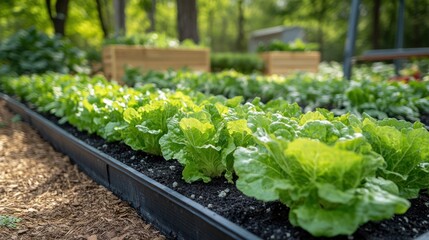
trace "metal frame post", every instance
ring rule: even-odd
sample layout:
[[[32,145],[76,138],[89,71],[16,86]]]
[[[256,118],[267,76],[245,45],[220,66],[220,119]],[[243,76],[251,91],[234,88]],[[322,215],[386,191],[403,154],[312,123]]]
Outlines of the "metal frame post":
[[[345,56],[343,66],[344,77],[350,80],[351,76],[352,59],[354,52],[356,36],[356,32],[358,23],[359,13],[360,0],[352,0],[352,4],[350,12],[349,23],[346,42],[345,47]]]
[[[395,47],[396,49],[400,50],[403,48],[404,40],[404,0],[399,0],[398,14],[397,21],[397,29]],[[399,59],[394,61],[395,67],[395,74],[398,75],[399,75],[399,71],[402,65],[403,60],[401,59]]]

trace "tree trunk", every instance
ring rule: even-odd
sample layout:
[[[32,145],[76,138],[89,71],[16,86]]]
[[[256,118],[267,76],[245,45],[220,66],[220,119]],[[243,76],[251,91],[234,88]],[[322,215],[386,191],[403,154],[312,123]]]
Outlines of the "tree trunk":
[[[208,18],[208,30],[207,30],[209,37],[209,44],[210,48],[214,48],[214,28],[214,20],[215,22],[214,14],[214,10],[212,2],[209,2],[210,6],[209,5]]]
[[[413,33],[411,36],[413,45],[415,47],[420,47],[423,45],[421,40],[426,38],[422,37],[423,35],[421,29],[421,19],[425,19],[420,17],[422,16],[419,10],[419,4],[422,4],[416,1],[418,0],[414,0],[413,3],[413,17],[411,20],[412,25]]]
[[[102,2],[101,4],[100,0],[96,0],[96,4],[98,16],[100,23],[101,28],[103,32],[103,35],[105,39],[108,38],[109,34],[108,29],[106,23],[104,19],[103,13]]]
[[[125,14],[125,0],[114,0],[115,18],[115,37],[121,36],[125,36],[126,31]]]
[[[55,16],[52,10],[51,2],[50,0],[46,0],[46,4],[49,16],[53,24],[55,34],[57,34],[61,36],[65,36],[65,25],[68,14],[68,8],[69,0],[57,0],[55,4]]]
[[[151,0],[151,8],[149,12],[148,13],[149,20],[150,22],[150,26],[148,30],[148,32],[154,32],[156,28],[155,29],[156,25],[155,22],[156,6],[156,0]]]
[[[380,28],[380,13],[381,1],[379,0],[374,0],[373,4],[373,16],[372,35],[372,47],[373,49],[377,49],[379,48]]]
[[[197,5],[196,0],[176,0],[177,8],[177,15],[178,37],[181,42],[186,39],[192,39],[195,43],[199,43],[198,27],[197,22]]]
[[[238,3],[238,33],[236,41],[236,47],[238,51],[243,51],[245,50],[244,27],[244,21],[245,23],[244,15],[243,4],[243,0],[238,0],[237,5]]]
[[[326,1],[321,0],[323,1],[317,2],[320,4],[318,10],[317,14],[318,22],[317,26],[318,38],[319,47],[320,49],[321,59],[323,59],[324,55],[324,23],[325,15],[327,10],[326,5]]]

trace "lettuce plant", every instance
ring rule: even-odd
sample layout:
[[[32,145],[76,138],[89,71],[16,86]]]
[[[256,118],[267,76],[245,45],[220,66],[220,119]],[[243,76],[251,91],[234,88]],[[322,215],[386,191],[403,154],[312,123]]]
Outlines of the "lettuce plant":
[[[384,164],[382,158],[372,152],[369,144],[365,142],[363,137],[339,141],[331,146],[316,140],[305,138],[299,138],[292,141],[277,137],[262,131],[258,131],[258,147],[253,146],[246,148],[239,147],[234,154],[235,158],[234,167],[239,178],[236,183],[237,187],[245,194],[264,201],[273,201],[278,200],[290,207],[289,218],[292,224],[299,226],[310,232],[313,236],[333,236],[343,234],[351,234],[362,224],[371,220],[379,220],[391,217],[396,213],[404,213],[409,207],[409,201],[397,196],[397,189],[394,184],[387,180],[375,178],[376,169]]]
[[[221,146],[226,140],[221,137],[220,133],[224,126],[223,122],[215,125],[207,112],[203,111],[178,116],[178,114],[170,120],[168,124],[168,133],[159,139],[163,155],[166,160],[175,159],[185,166],[182,174],[185,181],[190,182],[201,180],[205,182],[210,182],[211,178],[220,176],[226,169],[221,160]]]
[[[230,109],[221,103],[211,104],[207,103],[202,111],[197,112],[177,114],[168,122],[168,133],[161,137],[160,142],[162,153],[165,159],[176,159],[184,166],[183,177],[185,181],[190,182],[201,180],[208,183],[212,177],[220,177],[223,173],[229,181],[232,181],[233,167],[233,153],[237,146],[246,146],[253,141],[251,131],[247,126],[247,120],[237,118],[236,113],[228,110]]]
[[[156,155],[161,155],[161,150],[159,141],[162,136],[167,133],[167,122],[177,113],[186,109],[184,108],[191,109],[195,105],[189,97],[179,92],[177,93],[168,95],[168,97],[159,99],[154,99],[147,104],[139,108],[129,108],[124,111],[123,118],[127,124],[116,129],[121,132],[121,136],[125,143],[135,150],[141,150]]]
[[[362,131],[364,135],[373,148],[375,152],[379,153],[383,157],[386,162],[386,167],[379,170],[379,175],[394,182],[398,185],[400,191],[400,195],[406,198],[416,198],[420,190],[429,188],[429,132],[425,129],[423,125],[418,122],[414,124],[407,122],[394,119],[388,119],[377,121],[367,116],[363,123]]]

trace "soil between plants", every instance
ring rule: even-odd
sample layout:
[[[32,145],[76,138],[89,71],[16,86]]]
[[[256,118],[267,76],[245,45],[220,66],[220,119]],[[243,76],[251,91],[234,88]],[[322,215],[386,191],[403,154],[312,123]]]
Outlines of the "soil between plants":
[[[208,184],[197,182],[189,184],[181,179],[182,166],[176,161],[166,161],[161,157],[147,154],[141,151],[135,151],[121,142],[110,143],[95,135],[79,131],[69,124],[58,124],[58,119],[54,116],[41,113],[43,116],[81,140],[144,174],[149,177],[206,207],[264,239],[365,239],[369,240],[382,239],[402,240],[415,238],[429,231],[429,196],[427,191],[421,193],[419,198],[410,200],[411,206],[407,213],[401,215],[397,215],[390,219],[379,222],[369,222],[361,226],[353,235],[330,238],[315,238],[301,228],[292,226],[288,220],[289,209],[284,205],[278,202],[271,202],[265,203],[243,195],[234,185],[227,182],[223,178],[214,179]]]

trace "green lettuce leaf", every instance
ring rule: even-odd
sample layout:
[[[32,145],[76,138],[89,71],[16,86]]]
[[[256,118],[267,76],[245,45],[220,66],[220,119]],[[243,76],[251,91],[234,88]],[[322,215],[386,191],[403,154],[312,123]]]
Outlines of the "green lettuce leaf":
[[[161,148],[159,142],[160,138],[165,134],[166,134],[168,129],[167,124],[170,118],[180,111],[184,109],[184,104],[188,101],[182,100],[184,101],[175,100],[172,96],[171,98],[154,100],[147,104],[137,109],[129,108],[124,111],[123,118],[127,124],[127,126],[121,128],[120,130],[125,143],[135,150],[141,150],[156,155],[161,155]]]
[[[211,178],[221,176],[226,169],[225,165],[222,163],[221,146],[219,136],[224,126],[221,121],[216,127],[211,120],[211,115],[204,111],[200,112],[181,115],[179,114],[172,118],[168,124],[168,133],[160,139],[161,148],[164,158],[168,160],[172,159],[176,159],[184,166],[183,177],[185,181],[190,182],[201,180],[205,182],[210,182]]]
[[[243,119],[239,119],[237,120],[233,120],[226,122],[226,128],[224,131],[227,136],[227,142],[228,140],[227,146],[222,149],[222,162],[226,167],[226,171],[225,176],[231,183],[233,177],[234,169],[233,171],[234,158],[233,154],[237,147],[242,146],[246,146],[253,145],[254,143],[253,137],[252,133],[250,129],[247,125],[247,120]]]
[[[379,171],[379,175],[384,178],[395,182],[399,188],[400,195],[406,198],[413,198],[417,197],[421,189],[427,189],[429,185],[429,132],[418,123],[414,124],[407,122],[394,119],[389,119],[378,121],[368,117],[363,122],[362,132],[372,146],[375,152],[379,153],[385,159],[386,166]]]
[[[245,115],[247,110],[242,106],[238,106],[234,109],[226,106],[218,102],[214,103],[206,102],[203,105],[203,110],[199,112],[177,114],[168,122],[168,133],[160,139],[160,143],[163,156],[167,159],[176,159],[184,166],[183,177],[187,182],[191,182],[199,180],[206,182],[210,181],[214,177],[218,177],[224,175],[227,180],[232,182],[233,174],[233,153],[238,146],[247,146],[253,143],[253,136],[251,131],[247,125],[247,120],[239,118],[240,116]],[[232,106],[238,102],[231,102]]]
[[[332,145],[328,145],[319,141],[304,138],[300,138],[290,141],[259,131],[258,143],[257,147],[238,148],[234,154],[235,158],[234,167],[238,177],[236,185],[244,194],[266,201],[278,200],[290,207],[289,218],[292,224],[299,226],[316,236],[333,236],[343,234],[351,234],[362,224],[368,221],[386,219],[397,213],[404,213],[409,207],[408,201],[395,195],[395,184],[387,180],[375,179],[376,170],[384,164],[383,159],[377,154],[373,152],[370,146],[362,136],[351,139],[343,139]]]

